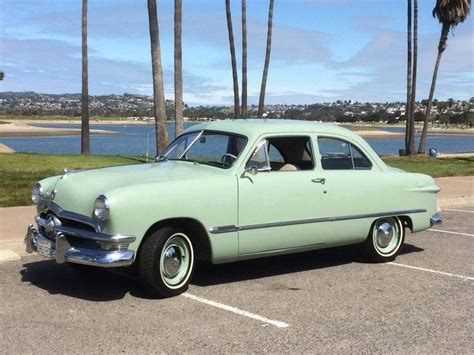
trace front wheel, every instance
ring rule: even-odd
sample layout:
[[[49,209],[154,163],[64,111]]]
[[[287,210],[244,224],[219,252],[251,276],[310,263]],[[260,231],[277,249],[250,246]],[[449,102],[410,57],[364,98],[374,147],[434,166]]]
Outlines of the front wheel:
[[[367,240],[364,243],[365,252],[369,259],[374,262],[385,262],[394,260],[399,252],[404,241],[405,233],[404,227],[402,221],[397,217],[385,217],[377,220],[372,224]]]
[[[178,295],[186,291],[194,269],[194,252],[192,243],[189,237],[181,230],[171,227],[166,227],[160,229],[152,234],[145,240],[140,253],[139,260],[139,276],[142,283],[153,295],[162,298]]]

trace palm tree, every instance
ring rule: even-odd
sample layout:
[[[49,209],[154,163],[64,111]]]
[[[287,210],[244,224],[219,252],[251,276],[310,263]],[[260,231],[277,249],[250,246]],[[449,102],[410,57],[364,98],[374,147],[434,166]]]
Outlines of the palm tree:
[[[234,103],[234,116],[236,119],[240,117],[239,96],[238,78],[237,69],[235,48],[233,31],[231,11],[230,0],[225,0],[226,10],[227,23],[228,31],[231,60],[233,79]]]
[[[431,87],[426,109],[422,134],[419,146],[418,153],[423,154],[425,153],[425,146],[427,133],[428,123],[430,119],[432,104],[435,88],[438,71],[442,54],[445,50],[449,32],[451,28],[453,28],[464,21],[469,15],[471,7],[471,0],[437,0],[434,8],[432,12],[433,17],[437,18],[442,25],[441,33],[438,46],[438,54],[433,74]]]
[[[418,39],[417,35],[418,17],[418,0],[414,0],[413,25],[413,46],[412,69],[411,90],[410,107],[410,111],[409,134],[410,138],[408,144],[408,155],[415,155],[416,153],[415,129],[414,128],[415,118],[416,96],[417,65],[417,47]]]
[[[405,136],[405,153],[409,156],[409,148],[412,137],[410,132],[411,118],[411,112],[412,72],[412,60],[413,56],[412,51],[412,9],[411,0],[407,0],[407,98],[405,110],[406,125]]]
[[[247,118],[247,35],[246,12],[246,0],[242,0],[242,105],[241,114],[242,118]]]
[[[90,139],[89,116],[89,107],[88,84],[88,58],[87,35],[87,0],[82,0],[82,93],[81,102],[82,106],[81,113],[81,154],[90,154]]]
[[[272,38],[272,24],[273,12],[274,0],[270,0],[269,5],[268,25],[267,34],[267,38],[265,59],[262,79],[261,86],[259,102],[258,113],[257,117],[261,118],[263,117],[264,105],[266,86],[270,59]]]
[[[182,68],[182,0],[175,0],[174,36],[174,62],[175,106],[175,133],[177,137],[182,132],[184,127],[183,116],[183,91]]]
[[[153,83],[154,103],[155,126],[156,134],[156,151],[158,155],[168,144],[168,137],[166,117],[163,76],[159,35],[156,0],[148,0],[148,4],[149,26],[151,46],[152,68]]]
[[[416,77],[418,58],[418,0],[414,0],[413,5],[413,46],[411,46],[412,35],[411,26],[411,0],[408,0],[408,29],[407,33],[408,37],[408,61],[409,69],[408,67],[409,74],[407,74],[407,83],[409,86],[409,90],[407,90],[407,101],[408,101],[406,114],[407,120],[406,144],[405,148],[408,155],[416,155],[415,140],[415,118],[416,96]]]

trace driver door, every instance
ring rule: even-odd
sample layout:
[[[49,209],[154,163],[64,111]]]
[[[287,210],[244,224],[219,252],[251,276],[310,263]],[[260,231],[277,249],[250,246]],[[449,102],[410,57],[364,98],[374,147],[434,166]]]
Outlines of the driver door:
[[[323,193],[323,185],[315,182],[315,168],[314,155],[312,151],[307,153],[309,160],[305,168],[294,160],[281,162],[272,162],[269,158],[269,151],[272,139],[268,138],[261,141],[256,147],[254,153],[246,165],[246,171],[238,178],[239,194],[238,218],[239,232],[239,254],[265,253],[309,246],[322,243],[317,232],[318,224],[297,223],[308,219],[312,219],[320,215],[321,209],[319,201]],[[289,146],[285,144],[284,137],[277,137],[280,147],[291,149],[291,136],[288,142]],[[293,141],[307,139],[306,146],[312,147],[311,137],[293,137]],[[286,171],[283,167],[289,165],[296,167]]]

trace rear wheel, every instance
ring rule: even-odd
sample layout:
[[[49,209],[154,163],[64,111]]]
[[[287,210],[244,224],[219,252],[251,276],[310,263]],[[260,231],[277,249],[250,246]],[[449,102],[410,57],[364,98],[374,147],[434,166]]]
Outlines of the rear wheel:
[[[403,245],[405,234],[403,223],[398,217],[385,217],[377,220],[373,223],[367,239],[364,244],[366,253],[369,259],[374,262],[385,262],[394,260]]]
[[[182,231],[176,228],[170,227],[164,227],[155,232],[145,240],[140,252],[139,261],[139,276],[142,283],[154,296],[162,298],[174,296],[182,293],[187,290],[194,268],[194,251],[192,243],[189,237]]]

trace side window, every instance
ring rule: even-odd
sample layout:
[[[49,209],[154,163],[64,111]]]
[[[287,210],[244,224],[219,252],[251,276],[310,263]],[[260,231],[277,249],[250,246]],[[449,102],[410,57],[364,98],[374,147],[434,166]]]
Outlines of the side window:
[[[247,164],[247,168],[255,166],[259,169],[269,170],[274,172],[281,171],[290,171],[311,170],[315,167],[310,137],[306,136],[279,136],[277,137],[268,137],[258,145],[253,155]]]
[[[268,156],[267,140],[262,140],[257,146],[252,156],[246,165],[246,168],[256,167],[259,170],[270,170]]]
[[[306,136],[280,136],[278,137],[271,137],[267,138],[269,145],[269,151],[271,171],[289,171],[312,170],[314,166],[313,156],[311,146],[310,137]]]
[[[326,138],[318,138],[318,144],[321,157],[321,165],[323,169],[328,170],[352,170],[353,168],[350,149],[349,143],[338,139]]]
[[[283,157],[276,147],[274,145],[270,144],[269,147],[269,157],[270,163],[284,163],[285,161]]]
[[[352,156],[354,164],[354,168],[357,169],[370,169],[372,166],[371,162],[368,160],[358,148],[351,144]]]
[[[365,169],[370,169],[372,165],[368,158],[356,147],[352,144],[342,140],[333,138],[318,138],[318,144],[320,152],[322,168],[326,170],[342,170]]]

